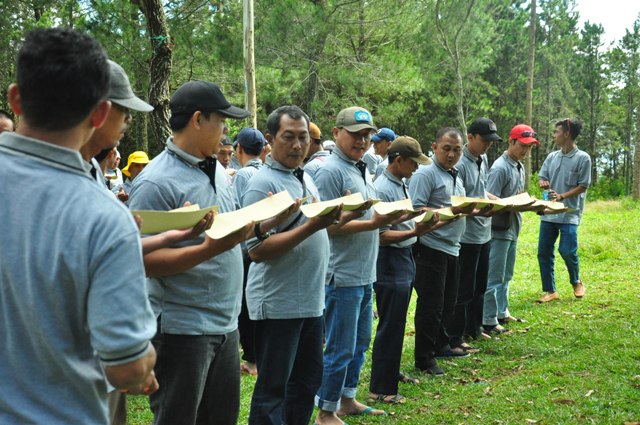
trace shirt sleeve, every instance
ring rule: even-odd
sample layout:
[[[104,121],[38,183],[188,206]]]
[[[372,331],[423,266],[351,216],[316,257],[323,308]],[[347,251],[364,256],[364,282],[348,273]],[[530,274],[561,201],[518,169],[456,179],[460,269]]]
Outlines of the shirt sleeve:
[[[324,200],[332,200],[346,195],[342,193],[342,186],[338,172],[332,173],[324,167],[321,167],[316,173],[314,180],[320,196]]]
[[[504,167],[492,167],[489,171],[486,191],[498,197],[502,197],[502,189],[504,185]]]
[[[580,162],[579,170],[579,174],[577,182],[577,185],[583,187],[588,188],[591,183],[591,167],[592,163],[591,158],[588,154],[585,154]]]
[[[420,208],[427,207],[430,194],[433,189],[433,185],[431,179],[429,179],[427,175],[421,173],[419,174],[414,174],[409,181],[409,194],[413,204],[414,208]]]

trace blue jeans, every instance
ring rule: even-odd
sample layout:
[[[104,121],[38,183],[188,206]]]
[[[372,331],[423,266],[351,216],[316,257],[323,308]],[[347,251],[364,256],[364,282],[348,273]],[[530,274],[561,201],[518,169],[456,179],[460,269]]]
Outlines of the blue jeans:
[[[327,411],[338,411],[341,397],[350,398],[355,398],[361,369],[371,340],[373,315],[372,304],[372,285],[353,287],[336,287],[333,281],[325,287],[325,314],[326,344],[323,359],[324,368],[321,387],[315,398],[316,405],[321,409]]]
[[[509,284],[513,276],[516,258],[517,240],[492,239],[490,248],[489,259],[489,269],[487,289],[484,295],[483,316],[483,325],[493,326],[498,324],[498,319],[509,317],[510,315],[508,308]]]
[[[572,224],[556,223],[541,221],[540,226],[538,249],[538,259],[542,283],[542,288],[544,292],[556,292],[555,282],[554,267],[555,258],[554,254],[556,241],[559,235],[560,239],[558,250],[564,261],[568,271],[571,285],[575,285],[580,281],[579,270],[578,243],[577,237],[578,225]]]
[[[284,319],[278,320],[272,319],[255,321],[255,347],[257,363],[259,372],[252,397],[250,414],[248,423],[252,425],[308,425],[313,411],[314,397],[321,384],[322,368],[323,317]]]

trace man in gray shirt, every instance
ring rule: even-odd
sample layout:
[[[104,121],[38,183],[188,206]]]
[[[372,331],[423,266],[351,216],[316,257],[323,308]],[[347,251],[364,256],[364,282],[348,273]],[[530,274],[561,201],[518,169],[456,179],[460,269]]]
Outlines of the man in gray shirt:
[[[449,328],[450,342],[452,347],[460,347],[468,351],[471,347],[462,340],[464,335],[476,338],[483,336],[482,322],[483,300],[487,284],[491,230],[491,218],[482,216],[475,216],[466,218],[466,227],[461,239],[461,245],[459,257],[460,267],[460,279],[455,310]],[[488,198],[486,187],[487,183],[488,163],[486,152],[491,146],[493,142],[501,142],[502,138],[498,135],[495,123],[488,118],[478,118],[468,127],[467,143],[463,150],[463,155],[457,166],[459,170],[459,177],[463,182],[467,197],[482,198]]]
[[[415,289],[418,296],[415,315],[415,367],[426,373],[438,376],[445,374],[438,364],[435,357],[464,357],[470,355],[460,348],[450,346],[447,328],[455,306],[458,284],[458,255],[460,247],[460,239],[465,229],[465,216],[442,224],[419,238],[415,251],[416,267]],[[464,196],[465,192],[462,180],[458,176],[457,164],[462,154],[463,146],[461,133],[456,128],[442,128],[438,133],[432,147],[435,159],[431,165],[420,167],[410,180],[409,191],[414,207],[436,209],[449,206],[454,213],[470,214],[474,211],[475,203],[465,207],[451,207],[451,196]]]
[[[580,277],[577,234],[585,203],[587,189],[591,182],[591,157],[577,147],[575,140],[580,133],[582,122],[574,118],[561,120],[556,123],[554,138],[560,149],[549,154],[543,164],[539,173],[539,187],[548,191],[548,197],[552,200],[563,202],[565,206],[574,210],[555,215],[542,215],[541,219],[538,249],[538,259],[544,294],[537,302],[543,303],[559,299],[555,286],[554,265],[555,241],[560,237],[558,250],[566,265],[575,298],[582,298],[585,293],[585,288]]]
[[[146,296],[142,252],[138,230],[129,212],[112,194],[97,187],[78,151],[107,118],[112,104],[106,100],[109,83],[109,71],[106,54],[96,41],[72,29],[38,29],[28,34],[19,52],[16,70],[18,83],[10,86],[8,96],[11,107],[21,118],[16,133],[5,132],[0,137],[0,195],[10,201],[3,204],[0,232],[3,236],[3,251],[0,257],[0,345],[5,348],[0,368],[0,424],[40,423],[107,423],[107,379],[115,388],[132,393],[148,394],[159,388],[152,371],[156,353],[149,340],[155,332],[155,320]]]
[[[163,389],[149,400],[156,424],[192,424],[199,423],[236,424],[239,412],[240,380],[237,321],[242,296],[242,257],[239,243],[254,234],[263,234],[271,228],[267,221],[256,225],[251,223],[224,238],[215,240],[205,237],[157,250],[144,257],[149,273],[159,278],[149,281],[154,304],[160,306],[160,330],[154,342],[159,351],[156,371]],[[186,201],[205,206],[218,205],[221,213],[236,210],[236,198],[230,183],[230,177],[213,156],[217,152],[226,129],[226,118],[244,119],[249,113],[230,104],[215,83],[191,80],[179,87],[170,99],[172,136],[167,142],[167,147],[135,178],[131,193],[130,209],[169,210],[183,206]]]
[[[313,411],[315,394],[322,381],[322,362],[324,287],[329,259],[329,239],[325,228],[340,218],[341,208],[337,208],[328,214],[308,219],[300,212],[278,226],[268,238],[253,238],[247,243],[252,263],[249,270],[246,294],[250,317],[255,323],[255,351],[259,373],[252,397],[249,424],[280,425],[308,425]],[[278,193],[285,190],[294,198],[301,199],[311,196],[320,198],[312,178],[306,176],[300,167],[310,142],[308,116],[296,106],[283,106],[272,112],[267,119],[267,137],[272,146],[272,152],[266,163],[249,182],[242,196],[242,205],[246,206],[265,198],[268,193]]]

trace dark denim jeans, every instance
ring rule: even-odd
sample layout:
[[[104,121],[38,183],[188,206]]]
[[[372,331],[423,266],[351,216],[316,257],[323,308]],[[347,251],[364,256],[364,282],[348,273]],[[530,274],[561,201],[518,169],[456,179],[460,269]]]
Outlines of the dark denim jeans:
[[[249,424],[254,425],[308,425],[313,412],[314,397],[322,382],[323,317],[310,318],[255,321],[256,339],[256,356],[259,373],[252,397]]]
[[[572,224],[556,223],[541,221],[540,226],[538,249],[538,259],[542,283],[542,290],[546,292],[556,292],[554,268],[555,258],[554,252],[555,250],[555,243],[560,235],[560,240],[558,250],[564,261],[568,271],[570,283],[575,286],[580,280],[580,276],[578,250],[578,241],[577,237],[578,229],[578,225]]]
[[[161,334],[154,339],[157,355],[155,374],[160,386],[158,391],[150,396],[150,404],[154,417],[154,424],[179,425],[213,424],[218,425],[235,425],[238,419],[240,403],[239,339],[237,330],[225,335],[187,335]]]

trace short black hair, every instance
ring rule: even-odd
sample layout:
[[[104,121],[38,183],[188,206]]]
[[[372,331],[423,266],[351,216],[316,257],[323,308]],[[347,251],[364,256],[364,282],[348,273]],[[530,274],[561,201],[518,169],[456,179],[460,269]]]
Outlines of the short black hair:
[[[49,131],[58,131],[71,129],[87,117],[98,103],[106,99],[108,93],[110,76],[106,53],[99,43],[90,37],[72,29],[50,28],[34,30],[27,34],[18,54],[17,65],[17,80],[24,119],[33,127]]]
[[[458,138],[461,142],[463,139],[463,137],[461,133],[457,128],[451,127],[444,127],[439,130],[436,136],[436,143],[438,143],[445,137],[453,137]]]
[[[563,131],[569,131],[572,140],[575,140],[579,135],[583,126],[582,121],[577,118],[567,118],[556,122],[555,126],[562,126]]]
[[[281,118],[283,115],[287,115],[294,120],[298,120],[304,118],[307,124],[307,129],[309,126],[310,120],[306,113],[302,109],[295,105],[287,105],[279,107],[270,113],[267,119],[267,130],[274,138],[279,130]]]

